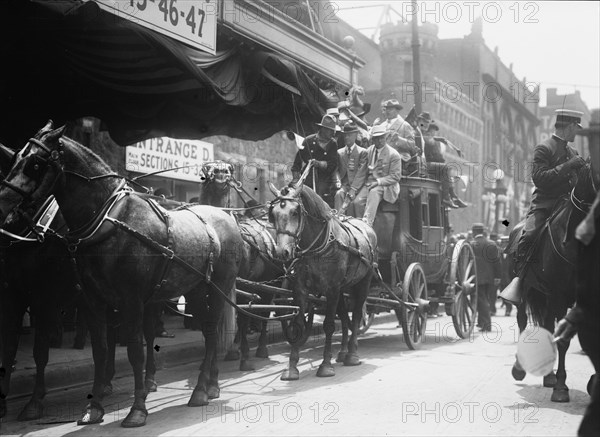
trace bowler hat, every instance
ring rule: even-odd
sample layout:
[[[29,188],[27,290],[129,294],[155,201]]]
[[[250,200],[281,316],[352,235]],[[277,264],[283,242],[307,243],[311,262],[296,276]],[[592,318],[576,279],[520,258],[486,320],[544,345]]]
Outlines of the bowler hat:
[[[385,101],[382,106],[385,108],[395,108],[402,111],[403,107],[399,102],[397,99],[391,99],[386,101]]]
[[[330,129],[334,131],[336,130],[336,128],[337,124],[335,119],[330,115],[324,115],[322,119],[321,123],[316,123],[318,126]]]

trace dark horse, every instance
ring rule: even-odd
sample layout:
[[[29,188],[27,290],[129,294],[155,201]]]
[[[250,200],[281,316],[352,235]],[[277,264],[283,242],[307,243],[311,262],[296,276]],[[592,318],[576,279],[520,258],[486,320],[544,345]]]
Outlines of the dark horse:
[[[292,187],[286,187],[279,191],[269,185],[276,198],[270,203],[269,220],[274,224],[277,238],[277,256],[285,261],[292,261],[290,282],[295,302],[300,308],[300,312],[288,327],[286,336],[291,345],[291,352],[288,369],[282,375],[281,380],[296,380],[300,377],[297,365],[299,358],[299,349],[309,336],[305,314],[312,321],[308,300],[309,294],[326,297],[325,319],[323,327],[326,337],[322,363],[316,375],[322,377],[334,376],[335,372],[331,362],[331,345],[336,313],[341,317],[343,326],[348,324],[348,314],[345,308],[343,292],[348,292],[353,303],[352,312],[352,333],[349,341],[346,329],[342,337],[342,347],[338,360],[349,366],[360,364],[357,337],[364,303],[368,294],[376,260],[377,238],[374,230],[363,221],[352,218],[340,220],[318,195],[300,181]]]
[[[86,300],[96,314],[103,313],[107,304],[121,312],[128,337],[128,357],[133,369],[135,386],[133,406],[121,425],[125,427],[143,426],[148,414],[144,403],[147,395],[143,376],[144,354],[142,336],[153,344],[154,334],[144,322],[144,306],[146,302],[166,300],[194,290],[202,294],[204,304],[200,309],[206,352],[196,386],[189,401],[188,406],[206,405],[209,399],[219,397],[217,357],[218,326],[223,314],[225,300],[232,300],[243,242],[235,221],[221,210],[207,206],[190,206],[168,212],[151,201],[138,195],[95,154],[75,141],[62,136],[63,127],[42,135],[41,139],[31,139],[19,154],[13,167],[0,188],[0,222],[11,221],[15,208],[23,203],[54,194],[70,231],[65,238],[70,253],[77,265],[78,274]],[[97,423],[102,419],[103,372],[107,348],[94,346],[95,378],[91,400],[87,407],[88,423]]]
[[[238,277],[255,282],[270,281],[275,280],[284,274],[282,262],[274,259],[275,247],[275,233],[273,228],[265,218],[257,217],[254,213],[258,208],[247,209],[244,215],[235,214],[235,217],[244,240],[243,257],[239,272]],[[230,205],[230,197],[232,189],[240,190],[233,174],[234,170],[231,164],[221,161],[207,162],[201,167],[204,178],[200,185],[199,203],[227,209]],[[238,311],[238,329],[232,349],[226,355],[226,360],[235,360],[240,358],[240,370],[255,370],[249,362],[249,348],[247,336],[250,323],[250,316]],[[268,358],[267,336],[267,320],[262,320],[256,356],[260,358]],[[261,304],[271,304],[273,297],[273,293],[258,293]]]
[[[585,216],[596,193],[590,164],[586,164],[577,172],[577,181],[570,195],[558,202],[540,235],[535,250],[528,259],[522,286],[523,303],[518,306],[517,320],[521,331],[525,329],[527,322],[527,310],[531,315],[533,323],[554,333],[555,323],[563,318],[567,311],[575,302],[575,289],[574,285],[576,269],[577,242],[573,239],[575,227]],[[562,342],[558,344],[559,361],[556,375],[551,374],[544,376],[544,387],[554,387],[551,400],[555,402],[570,402],[569,393],[566,381],[565,358],[569,343]],[[515,254],[516,246],[524,225],[522,221],[511,232],[506,252],[511,256]],[[526,374],[516,360],[512,371],[515,379],[522,380]]]

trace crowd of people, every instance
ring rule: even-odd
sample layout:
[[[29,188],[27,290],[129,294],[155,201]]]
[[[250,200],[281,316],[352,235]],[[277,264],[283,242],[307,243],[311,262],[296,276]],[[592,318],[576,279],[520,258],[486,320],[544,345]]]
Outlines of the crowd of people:
[[[314,189],[328,205],[341,213],[362,219],[372,225],[378,207],[382,200],[392,203],[396,202],[400,189],[399,183],[402,176],[435,178],[441,182],[444,207],[463,208],[467,206],[455,193],[450,168],[445,162],[441,144],[445,139],[436,135],[439,129],[429,112],[423,112],[415,117],[404,118],[399,114],[403,107],[396,98],[382,102],[381,115],[369,126],[364,117],[366,112],[355,113],[349,101],[344,101],[329,110],[318,125],[318,132],[306,137],[296,155],[292,168],[293,184],[297,182],[309,162],[314,164],[303,183]]]

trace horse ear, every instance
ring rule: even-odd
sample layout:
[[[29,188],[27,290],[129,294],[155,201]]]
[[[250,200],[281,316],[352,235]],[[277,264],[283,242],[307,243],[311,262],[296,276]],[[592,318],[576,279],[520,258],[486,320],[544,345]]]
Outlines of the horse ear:
[[[59,139],[63,134],[66,128],[66,124],[62,126],[53,130],[48,133],[47,139],[53,142]]]
[[[281,196],[281,192],[278,190],[276,188],[269,180],[268,184],[271,191],[275,196],[277,198]]]

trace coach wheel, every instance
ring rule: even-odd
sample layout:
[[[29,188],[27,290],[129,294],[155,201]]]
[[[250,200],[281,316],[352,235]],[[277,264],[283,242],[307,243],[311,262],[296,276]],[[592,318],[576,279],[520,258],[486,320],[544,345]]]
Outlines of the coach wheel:
[[[456,333],[461,338],[467,338],[472,332],[476,323],[477,313],[477,308],[478,290],[476,278],[476,262],[474,253],[472,247],[465,240],[460,240],[456,245],[453,252],[450,269],[450,285],[454,288],[454,292],[452,318]]]
[[[422,302],[427,300],[427,289],[426,278],[423,269],[419,263],[411,263],[405,273],[402,291],[402,300],[409,305],[402,305],[399,310],[401,315],[401,322],[405,341],[409,349],[414,350],[418,348],[425,338],[425,334],[427,321],[427,312]]]

